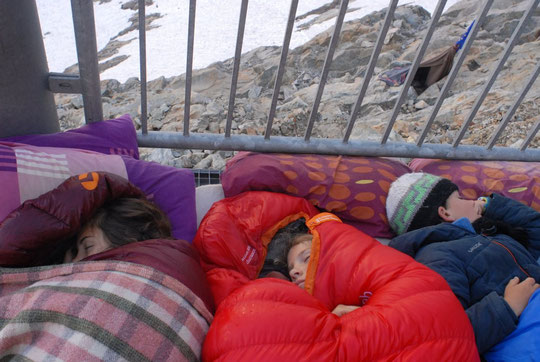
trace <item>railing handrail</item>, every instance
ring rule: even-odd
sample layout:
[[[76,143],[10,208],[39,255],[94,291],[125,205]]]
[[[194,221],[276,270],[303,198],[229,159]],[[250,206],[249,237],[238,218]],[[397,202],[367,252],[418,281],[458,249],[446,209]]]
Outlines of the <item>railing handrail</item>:
[[[292,0],[271,106],[264,136],[240,136],[231,134],[231,130],[244,29],[247,13],[248,0],[242,0],[230,93],[224,134],[189,133],[193,52],[196,0],[190,0],[184,115],[184,131],[182,135],[163,132],[148,132],[147,126],[145,48],[144,0],[139,0],[139,36],[141,56],[141,110],[142,128],[138,138],[140,145],[144,147],[163,147],[170,148],[227,150],[245,150],[265,152],[302,152],[399,157],[412,157],[540,161],[540,150],[528,147],[540,127],[536,125],[532,128],[519,149],[507,147],[494,147],[496,141],[538,76],[539,70],[537,66],[487,146],[470,146],[460,144],[477,112],[511,52],[521,32],[540,0],[532,0],[509,40],[498,62],[477,98],[458,135],[451,145],[426,143],[425,139],[444,100],[494,0],[485,0],[478,12],[468,38],[463,47],[446,80],[428,120],[415,144],[403,142],[388,142],[388,139],[419,65],[426,51],[447,1],[439,0],[437,4],[421,45],[416,53],[405,82],[402,86],[391,116],[380,142],[368,142],[350,139],[351,132],[364,97],[386,34],[397,6],[397,0],[390,0],[385,19],[372,53],[364,79],[342,140],[328,139],[313,139],[310,134],[317,119],[318,109],[334,53],[339,41],[341,29],[348,6],[348,0],[341,0],[339,11],[331,38],[303,141],[290,137],[271,136],[271,132],[279,91],[287,57],[287,52],[294,23],[298,0]],[[87,50],[78,52],[81,71],[80,81],[83,97],[87,122],[99,119],[101,108],[95,104],[98,74],[96,68],[88,66],[88,62],[98,64],[94,52],[87,49],[95,46],[95,34],[88,27],[93,14],[87,0],[72,0],[75,32],[88,32],[83,36],[77,36],[77,48],[83,47]]]

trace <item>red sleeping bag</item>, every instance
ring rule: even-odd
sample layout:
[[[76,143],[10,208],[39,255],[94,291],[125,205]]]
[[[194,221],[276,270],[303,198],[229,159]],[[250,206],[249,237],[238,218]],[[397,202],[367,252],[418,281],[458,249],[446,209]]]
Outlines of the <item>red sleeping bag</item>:
[[[456,360],[463,361],[479,361],[472,329],[463,309],[442,277],[404,254],[381,244],[372,238],[352,227],[344,224],[334,215],[326,213],[320,214],[305,200],[281,194],[265,192],[248,192],[216,202],[202,221],[194,243],[199,252],[216,301],[219,306],[203,347],[203,360],[258,361],[294,360],[341,361],[381,361],[385,360],[432,361]],[[287,281],[271,278],[256,279],[266,254],[266,247],[277,230],[301,216],[306,216],[313,236],[311,255],[304,290]],[[330,313],[338,304],[357,305],[362,307],[340,317]]]

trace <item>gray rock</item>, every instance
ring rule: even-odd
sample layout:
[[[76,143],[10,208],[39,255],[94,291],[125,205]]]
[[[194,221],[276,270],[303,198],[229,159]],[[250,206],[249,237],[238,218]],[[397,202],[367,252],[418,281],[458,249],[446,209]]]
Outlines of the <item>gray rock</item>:
[[[83,108],[84,105],[82,95],[77,95],[71,100],[71,104],[75,109],[79,109]]]
[[[110,97],[116,93],[120,92],[122,88],[122,86],[120,82],[114,79],[109,79],[101,82],[101,93],[102,97]]]
[[[146,156],[145,160],[147,161],[151,161],[170,166],[174,166],[174,157],[171,149],[161,149],[157,148],[159,149],[154,149]]]
[[[212,163],[213,161],[212,157],[208,156],[197,163],[192,167],[195,169],[208,169],[212,167]]]
[[[223,158],[220,153],[215,153],[210,156],[212,160],[212,169],[221,170],[223,170],[224,169],[226,165],[226,161]]]
[[[207,104],[205,111],[206,112],[203,112],[202,116],[218,116],[224,113],[224,104],[220,104],[216,101],[212,100]]]
[[[207,118],[204,118],[200,119],[190,119],[190,132],[196,132],[201,133],[208,129],[210,122]]]
[[[127,91],[135,89],[138,89],[140,86],[140,80],[136,77],[130,77],[122,86],[122,91]]]
[[[418,96],[417,100],[426,102],[429,105],[434,105],[436,101],[440,94],[439,86],[436,83],[428,88]]]
[[[174,160],[174,167],[183,168],[193,168],[193,165],[191,161],[191,157],[188,155],[183,155],[178,158]]]
[[[190,99],[192,104],[200,104],[207,105],[212,102],[212,99],[211,98],[204,95],[196,92],[192,92],[191,94],[191,98]]]
[[[202,161],[207,155],[203,152],[198,151],[194,151],[190,156],[191,159],[191,163],[194,165]]]
[[[414,106],[415,108],[420,110],[423,109],[427,108],[429,105],[428,103],[422,100],[421,100],[414,104]]]
[[[255,99],[259,97],[261,93],[262,89],[262,87],[260,86],[256,86],[256,85],[252,87],[251,87],[249,91],[248,92],[248,98],[253,99]]]

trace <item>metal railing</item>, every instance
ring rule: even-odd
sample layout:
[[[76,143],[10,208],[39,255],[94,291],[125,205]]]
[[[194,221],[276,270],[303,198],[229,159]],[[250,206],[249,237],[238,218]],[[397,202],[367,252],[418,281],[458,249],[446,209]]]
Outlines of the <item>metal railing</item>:
[[[495,160],[540,161],[540,149],[528,147],[540,128],[540,122],[533,126],[519,148],[494,146],[496,142],[540,73],[540,64],[532,71],[529,79],[486,146],[466,145],[461,143],[482,104],[509,56],[527,22],[538,6],[539,0],[531,0],[501,54],[452,144],[441,144],[427,143],[426,138],[470,48],[492,5],[493,0],[485,0],[475,17],[475,22],[462,49],[446,79],[427,122],[415,143],[392,142],[388,139],[420,63],[425,53],[447,1],[439,0],[421,44],[417,51],[383,134],[379,142],[349,139],[358,116],[379,55],[396,9],[399,0],[390,1],[353,108],[342,139],[311,138],[313,127],[317,121],[318,110],[339,38],[349,0],[342,0],[328,48],[317,91],[312,107],[304,137],[271,136],[272,127],[299,0],[292,0],[270,107],[264,136],[252,136],[231,134],[232,125],[248,0],[242,0],[225,129],[223,134],[199,133],[189,132],[195,25],[196,0],[190,0],[185,81],[185,96],[183,132],[148,131],[146,73],[145,0],[139,0],[140,77],[141,81],[141,130],[138,134],[139,146],[144,147],[221,150],[244,150],[262,152],[312,153],[373,156]],[[80,76],[76,77],[59,74],[49,74],[50,89],[56,92],[79,92],[83,94],[86,122],[93,122],[103,119],[100,97],[99,79],[92,0],[71,0],[79,61]]]

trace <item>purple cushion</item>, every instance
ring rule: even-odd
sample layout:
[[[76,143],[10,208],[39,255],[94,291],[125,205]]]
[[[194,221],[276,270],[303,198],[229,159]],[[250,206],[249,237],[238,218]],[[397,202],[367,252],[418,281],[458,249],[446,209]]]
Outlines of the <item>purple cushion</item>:
[[[111,154],[128,155],[138,160],[139,155],[135,129],[131,117],[127,114],[115,119],[88,124],[76,129],[58,133],[50,134],[41,134],[18,136],[0,139],[0,141],[22,143],[36,146],[49,147],[72,148],[83,149],[106,154]]]
[[[411,172],[407,165],[397,161],[381,158],[310,155],[262,154],[245,152],[241,152],[227,163],[226,169],[221,177],[225,197],[233,196],[245,191],[270,191],[283,193],[304,198],[321,209],[334,213],[343,221],[374,237],[388,238],[394,235],[389,226],[386,216],[385,204],[390,184],[398,177],[405,173]]]
[[[173,237],[191,242],[195,235],[197,227],[197,222],[195,192],[195,181],[193,172],[189,169],[181,169],[163,165],[153,162],[138,160],[123,155],[121,156],[126,168],[129,180],[144,191],[147,197],[154,200],[169,217],[172,225]]]
[[[194,176],[191,170],[174,168],[156,163],[139,160],[135,128],[130,117],[126,115],[117,119],[90,124],[74,130],[56,134],[10,137],[26,144],[0,141],[0,201],[0,221],[23,202],[53,189],[70,176],[92,171],[107,171],[126,178],[141,189],[148,197],[156,202],[170,218],[174,237],[191,242],[195,234],[197,226],[195,199],[195,185]]]
[[[487,161],[469,161],[426,159],[413,159],[408,165],[416,172],[425,172],[448,178],[454,182],[460,189],[461,194],[468,199],[473,199],[490,194],[494,192],[519,201],[540,212],[540,164],[536,162]]]

